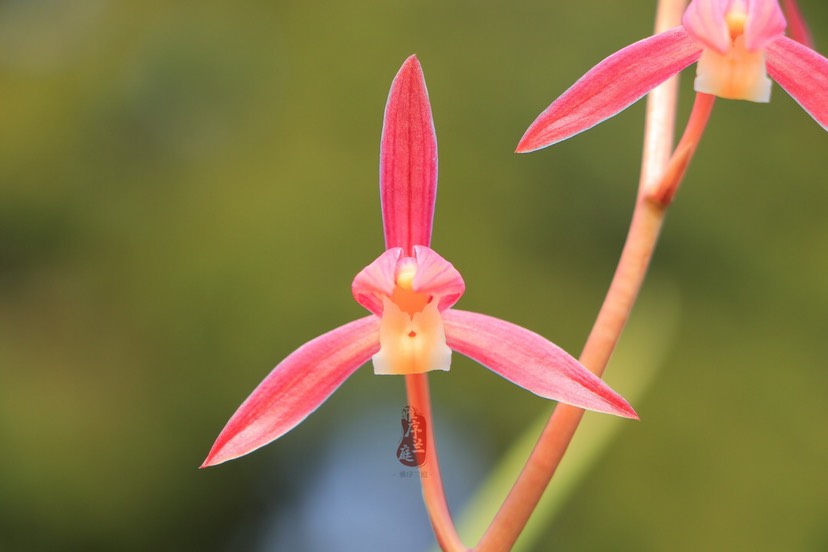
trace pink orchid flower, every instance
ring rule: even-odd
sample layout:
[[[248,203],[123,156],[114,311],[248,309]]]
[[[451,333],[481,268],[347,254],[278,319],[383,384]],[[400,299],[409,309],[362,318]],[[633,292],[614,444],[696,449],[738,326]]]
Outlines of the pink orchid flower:
[[[633,44],[608,57],[588,72],[544,111],[527,130],[518,145],[517,152],[530,152],[556,143],[586,130],[623,110],[660,84],[694,62],[698,62],[694,87],[697,92],[725,98],[769,102],[772,77],[823,127],[828,129],[828,60],[808,47],[784,35],[786,22],[777,0],[692,0],[683,16],[682,25]]]
[[[437,156],[436,141],[426,87],[419,61],[413,56],[406,61],[394,79],[386,105],[381,145],[380,188],[387,251],[357,275],[351,289],[356,300],[371,312],[369,316],[350,322],[303,345],[275,367],[239,408],[219,436],[202,467],[218,464],[251,452],[291,430],[326,400],[355,370],[371,359],[376,374],[415,374],[435,370],[449,370],[451,350],[464,354],[518,385],[538,395],[588,409],[631,418],[638,418],[627,402],[570,355],[538,334],[493,317],[451,309],[465,291],[464,280],[452,265],[429,248],[437,181]]]

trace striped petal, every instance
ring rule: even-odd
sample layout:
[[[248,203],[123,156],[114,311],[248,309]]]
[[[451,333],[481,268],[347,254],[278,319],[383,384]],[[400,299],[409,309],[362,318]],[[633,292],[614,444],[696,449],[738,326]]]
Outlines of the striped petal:
[[[420,246],[415,246],[414,250],[416,261],[416,273],[413,279],[412,286],[413,291],[420,292],[439,297],[438,311],[443,311],[456,303],[465,291],[465,283],[460,274],[454,266],[428,247]]]
[[[396,283],[396,275],[398,262],[404,253],[401,248],[397,247],[388,250],[357,274],[352,284],[352,293],[356,301],[377,316],[381,316],[383,311],[382,296],[389,296],[393,293]]]
[[[735,37],[744,33],[745,47],[748,51],[756,51],[764,49],[767,45],[783,34],[786,26],[785,18],[777,0],[692,0],[682,18],[683,25],[692,36],[710,48],[725,55],[731,47]]]
[[[747,17],[744,30],[746,50],[755,51],[763,49],[783,35],[786,27],[786,20],[777,0],[748,0]]]
[[[354,371],[371,358],[379,349],[379,333],[380,319],[375,316],[368,316],[340,327],[305,344],[277,365],[237,410],[218,437],[209,454],[201,467],[212,466],[244,455],[267,444],[281,436],[297,425],[325,401]]]
[[[769,75],[799,103],[824,129],[828,130],[828,59],[794,40],[783,36],[778,39],[767,48],[766,55],[766,62]]]
[[[544,111],[532,124],[521,139],[516,151],[523,153],[546,147],[578,134],[615,115],[642,97],[655,87],[699,59],[702,47],[681,26],[635,43],[610,56],[588,72]]]
[[[631,406],[599,378],[590,372],[573,357],[554,344],[537,334],[513,324],[484,315],[456,310],[447,310],[442,314],[447,343],[450,348],[476,361],[510,381],[542,397],[566,403],[582,408],[629,418],[638,418]]]
[[[428,95],[421,67],[415,55],[406,60],[393,81],[386,106],[382,134],[380,168],[380,186],[386,248],[403,247],[407,256],[411,256],[413,245],[430,245],[437,180],[437,147]]]
[[[715,50],[722,54],[726,53],[731,45],[730,31],[725,17],[731,5],[731,0],[693,0],[689,5],[682,18],[682,24],[691,35],[706,46]]]

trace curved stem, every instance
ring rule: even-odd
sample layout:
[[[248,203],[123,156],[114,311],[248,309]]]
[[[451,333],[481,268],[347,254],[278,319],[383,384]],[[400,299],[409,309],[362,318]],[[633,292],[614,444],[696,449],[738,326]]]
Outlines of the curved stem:
[[[691,114],[684,132],[661,177],[652,183],[644,186],[647,199],[665,207],[670,204],[684,176],[708,122],[715,100],[715,96],[697,92]]]
[[[584,365],[598,375],[602,374],[625,325],[644,279],[663,222],[666,206],[649,201],[645,193],[646,184],[663,173],[667,166],[672,146],[678,78],[674,77],[652,91],[648,98],[642,167],[635,209],[625,245],[609,290],[580,358]],[[498,513],[476,549],[480,552],[508,550],[513,546],[535,508],[561,460],[583,416],[583,410],[560,403],[555,409],[522,471]],[[685,6],[685,0],[659,0],[655,32],[660,32],[678,25]]]
[[[421,484],[425,504],[438,543],[445,552],[464,552],[468,550],[463,544],[452,520],[445,495],[433,431],[433,423],[427,374],[406,375],[406,383],[408,402],[425,418],[426,436],[426,461],[419,467]]]

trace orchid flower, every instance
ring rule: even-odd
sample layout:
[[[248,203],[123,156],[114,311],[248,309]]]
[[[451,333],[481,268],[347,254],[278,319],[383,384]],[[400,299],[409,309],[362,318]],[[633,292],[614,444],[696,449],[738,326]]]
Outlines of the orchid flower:
[[[523,153],[549,146],[586,130],[623,110],[661,83],[693,63],[698,62],[694,88],[698,93],[733,99],[769,102],[772,77],[824,128],[828,129],[828,60],[810,48],[784,35],[786,21],[777,0],[692,0],[683,16],[682,25],[637,42],[608,57],[588,72],[548,107],[530,126],[519,143],[517,151]]]
[[[386,251],[354,278],[352,289],[355,299],[371,313],[306,343],[277,365],[237,410],[219,436],[202,467],[218,464],[248,453],[287,433],[318,407],[360,366],[372,359],[376,374],[414,374],[449,369],[452,350],[464,354],[514,383],[538,395],[588,409],[631,418],[638,418],[626,401],[564,351],[537,334],[510,323],[484,315],[451,309],[466,289],[462,277],[451,264],[429,248],[437,183],[437,148],[429,101],[419,61],[413,55],[405,62],[393,81],[385,110],[380,159],[380,187]]]

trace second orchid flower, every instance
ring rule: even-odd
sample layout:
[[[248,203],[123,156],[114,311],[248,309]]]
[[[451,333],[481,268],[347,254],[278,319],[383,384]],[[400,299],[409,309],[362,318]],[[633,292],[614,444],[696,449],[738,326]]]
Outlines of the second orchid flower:
[[[828,129],[828,60],[810,48],[784,35],[786,21],[777,0],[692,0],[684,14],[682,25],[630,45],[607,58],[588,72],[549,106],[530,126],[519,143],[517,151],[522,153],[544,148],[582,132],[622,111],[657,86],[693,63],[698,62],[694,87],[697,92],[725,98],[766,102],[770,100],[771,78],[779,84],[824,128]],[[807,33],[795,10],[789,6],[799,36]]]

